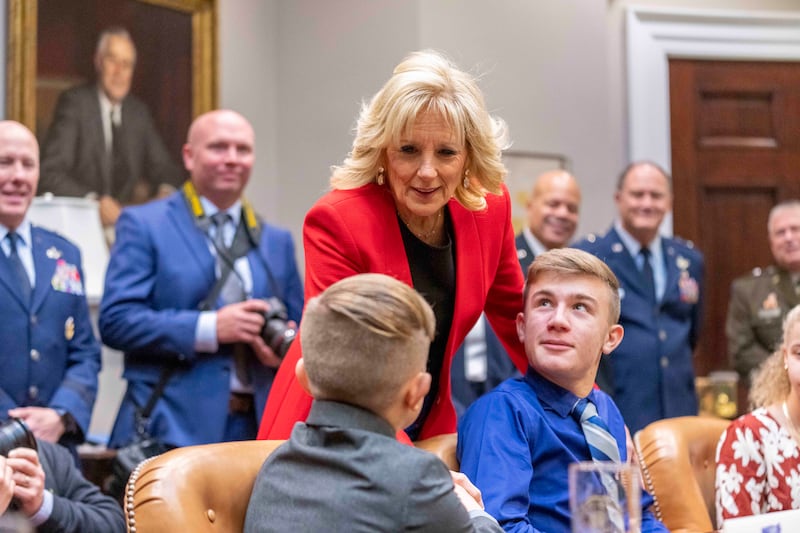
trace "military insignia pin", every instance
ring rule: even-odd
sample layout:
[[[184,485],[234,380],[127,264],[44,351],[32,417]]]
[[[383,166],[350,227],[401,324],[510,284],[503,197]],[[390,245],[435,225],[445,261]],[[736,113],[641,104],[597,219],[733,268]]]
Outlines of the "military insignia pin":
[[[758,310],[758,316],[761,320],[770,321],[780,319],[782,313],[776,292],[770,292],[761,304],[761,309]]]
[[[70,294],[82,295],[84,293],[80,273],[76,265],[67,262],[63,259],[58,259],[56,263],[56,268],[53,276],[51,280],[51,285],[54,290]]]
[[[46,250],[46,256],[50,259],[58,259],[60,258],[62,254],[60,250],[53,246],[52,246]]]
[[[69,316],[65,322],[64,331],[66,341],[70,341],[74,336],[75,330],[75,326],[73,316]]]
[[[681,301],[692,304],[697,303],[699,296],[699,287],[697,281],[691,276],[687,270],[683,269],[680,276],[678,283]]]
[[[614,243],[611,248],[614,253],[618,253],[622,252],[623,248],[623,245],[620,243]]]
[[[527,257],[527,251],[524,249],[518,249],[517,252],[518,259],[523,259]]]
[[[676,259],[676,266],[682,271],[686,271],[690,265],[690,261],[686,258],[681,255],[679,255]]]

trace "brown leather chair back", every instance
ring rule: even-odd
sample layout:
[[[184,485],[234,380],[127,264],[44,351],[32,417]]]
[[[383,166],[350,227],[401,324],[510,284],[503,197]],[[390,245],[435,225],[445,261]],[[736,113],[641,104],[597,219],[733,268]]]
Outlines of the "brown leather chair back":
[[[634,440],[646,489],[654,496],[654,513],[671,531],[706,532],[715,530],[715,497],[716,449],[719,438],[731,421],[718,418],[690,416],[661,420],[653,423],[636,433]]]
[[[194,533],[213,532],[217,533],[242,532],[247,508],[255,479],[264,461],[283,441],[243,441],[179,448],[142,463],[132,474],[127,487],[125,507],[128,521],[128,531],[140,533],[190,531]],[[446,434],[419,441],[415,445],[436,455],[452,470],[458,470],[456,458],[456,434]]]
[[[456,457],[457,433],[451,433],[449,434],[444,434],[414,442],[415,446],[430,452],[437,456],[450,470],[459,471],[459,465]]]
[[[266,458],[282,441],[243,441],[179,448],[142,463],[132,474],[127,487],[125,507],[129,532],[145,533],[164,532],[242,532],[247,508],[256,476]]]

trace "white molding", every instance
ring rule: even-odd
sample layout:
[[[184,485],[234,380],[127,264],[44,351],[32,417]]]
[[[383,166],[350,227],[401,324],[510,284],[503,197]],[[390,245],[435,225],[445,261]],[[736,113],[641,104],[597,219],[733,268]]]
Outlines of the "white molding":
[[[629,137],[629,156],[631,160],[650,159],[670,169],[670,137],[668,59],[672,57],[702,59],[785,61],[800,61],[800,15],[795,12],[766,12],[727,10],[694,10],[629,6],[626,15]]]

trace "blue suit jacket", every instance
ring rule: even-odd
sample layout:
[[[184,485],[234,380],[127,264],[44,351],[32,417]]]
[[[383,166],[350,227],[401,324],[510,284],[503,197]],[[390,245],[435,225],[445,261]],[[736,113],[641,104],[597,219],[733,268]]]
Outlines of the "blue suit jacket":
[[[131,440],[134,426],[134,407],[145,405],[164,365],[177,365],[151,416],[150,433],[173,445],[182,446],[222,441],[227,418],[232,366],[231,346],[221,345],[218,354],[198,353],[194,350],[196,326],[199,315],[198,307],[215,284],[215,260],[210,251],[206,235],[196,226],[180,191],[165,199],[134,207],[124,209],[116,227],[116,241],[110,257],[99,321],[101,336],[107,345],[125,352],[125,377],[129,382],[110,439],[110,446],[121,446]],[[261,298],[274,295],[266,272],[269,267],[291,319],[299,322],[303,304],[303,291],[296,265],[293,241],[288,231],[264,224],[259,245],[247,254],[253,280],[252,297]],[[258,419],[270,388],[276,370],[260,365],[253,357],[251,362]]]
[[[605,236],[597,238],[589,237],[575,246],[589,252],[603,260],[620,280],[621,308],[620,324],[624,327],[624,337],[619,347],[611,355],[602,357],[597,379],[598,385],[612,395],[632,433],[658,419],[687,415],[696,415],[698,406],[694,382],[693,351],[697,343],[701,321],[703,275],[704,265],[702,254],[681,240],[662,237],[663,253],[666,264],[666,287],[662,301],[653,309],[646,299],[640,271],[613,227]]]
[[[84,290],[81,256],[78,248],[60,235],[32,225],[31,229],[32,249],[36,280],[30,304],[24,303],[7,257],[0,251],[0,344],[2,351],[0,358],[0,418],[5,418],[8,409],[23,406],[35,406],[66,410],[72,415],[83,433],[87,434],[98,385],[97,377],[101,367],[100,347],[94,335]]]

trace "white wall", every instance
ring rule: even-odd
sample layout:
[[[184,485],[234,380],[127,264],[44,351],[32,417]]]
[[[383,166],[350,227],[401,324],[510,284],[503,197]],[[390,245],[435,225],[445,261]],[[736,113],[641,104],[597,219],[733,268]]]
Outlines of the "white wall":
[[[303,214],[326,189],[330,166],[341,162],[352,143],[352,130],[360,101],[372,95],[388,77],[393,66],[408,52],[420,48],[435,48],[447,52],[461,67],[484,74],[481,82],[490,108],[509,123],[515,149],[561,153],[568,156],[585,193],[579,233],[606,230],[614,213],[612,197],[616,174],[627,161],[627,121],[624,60],[624,9],[631,4],[720,9],[800,11],[798,0],[414,0],[238,0],[220,2],[222,84],[222,105],[257,111],[251,117],[257,129],[259,148],[257,177],[248,194],[268,219],[291,228],[299,242]],[[262,45],[252,47],[241,44],[242,34]],[[265,139],[276,141],[265,150]]]

